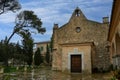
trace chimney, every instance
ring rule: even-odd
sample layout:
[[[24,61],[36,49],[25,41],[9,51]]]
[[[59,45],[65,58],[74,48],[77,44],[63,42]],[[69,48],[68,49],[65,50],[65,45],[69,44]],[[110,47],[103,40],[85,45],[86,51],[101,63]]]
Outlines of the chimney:
[[[103,23],[109,23],[109,17],[103,17]]]
[[[54,24],[53,30],[54,29],[58,29],[58,24]]]

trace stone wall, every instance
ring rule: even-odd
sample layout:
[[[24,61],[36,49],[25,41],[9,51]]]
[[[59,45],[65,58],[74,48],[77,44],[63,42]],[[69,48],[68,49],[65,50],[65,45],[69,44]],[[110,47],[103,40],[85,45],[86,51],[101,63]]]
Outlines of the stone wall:
[[[46,51],[47,44],[49,46],[50,45],[50,41],[46,41],[42,42],[35,43],[36,45],[36,49],[35,50],[36,52],[37,48],[40,48],[42,56],[45,56],[47,49]]]
[[[81,45],[77,45],[74,44],[70,45],[63,45],[62,50],[62,54],[61,52],[62,56],[62,71],[64,72],[68,71],[66,72],[71,72],[71,55],[81,55],[82,57],[82,73],[85,73],[83,72],[87,73],[91,73],[92,71],[91,70],[92,66],[91,63],[92,65],[91,60],[91,45],[90,44],[88,45],[83,45],[85,44]]]
[[[59,52],[65,48],[62,48],[61,44],[69,44],[73,43],[76,44],[90,42],[94,43],[95,47],[95,50],[93,55],[92,56],[93,63],[92,64],[92,68],[97,68],[95,67],[99,68],[108,69],[108,68],[110,65],[110,58],[109,53],[108,53],[106,48],[107,44],[105,43],[107,43],[107,39],[109,27],[107,26],[110,24],[106,23],[101,23],[94,21],[88,20],[84,15],[80,9],[79,9],[81,13],[80,12],[81,16],[76,16],[74,11],[72,15],[72,16],[69,21],[69,22],[59,28],[58,25],[56,25],[54,26],[53,35],[53,41],[54,43],[53,48],[57,50],[59,54],[66,54],[64,53]],[[76,32],[76,28],[78,27],[80,28],[80,32]],[[62,67],[62,64],[61,65]]]

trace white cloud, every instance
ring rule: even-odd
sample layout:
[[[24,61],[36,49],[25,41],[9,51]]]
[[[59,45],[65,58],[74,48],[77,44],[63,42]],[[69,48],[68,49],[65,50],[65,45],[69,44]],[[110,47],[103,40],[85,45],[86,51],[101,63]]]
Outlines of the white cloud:
[[[22,10],[32,10],[38,15],[39,15],[40,18],[47,17],[49,18],[50,16],[53,17],[53,15],[60,15],[65,13],[62,13],[62,9],[63,10],[69,11],[74,9],[73,8],[72,6],[77,5],[75,6],[80,6],[80,8],[88,9],[85,11],[90,12],[89,10],[93,10],[94,8],[94,11],[98,11],[97,10],[101,11],[99,7],[101,7],[102,10],[104,10],[104,6],[106,5],[102,6],[102,4],[108,3],[113,1],[111,0],[90,0],[92,1],[86,0],[76,0],[78,1],[74,0],[73,1],[57,0],[51,0],[53,1],[49,0],[44,1],[42,0],[40,1],[38,0],[34,1],[31,1],[26,3],[22,3]],[[0,22],[7,23],[9,23],[14,22],[16,14],[17,13],[8,12],[8,13],[0,15]]]
[[[46,40],[50,39],[52,32],[52,28],[54,23],[58,23],[61,26],[69,21],[70,18],[74,9],[78,6],[81,8],[85,15],[88,19],[98,20],[99,21],[101,20],[103,16],[110,15],[112,3],[112,0],[90,0],[92,1],[88,0],[30,0],[27,2],[22,3],[22,10],[19,11],[26,10],[31,10],[35,12],[38,16],[38,17],[42,19],[43,25],[44,26],[47,28],[47,32],[43,35],[35,35],[33,36],[36,42],[37,41]],[[17,13],[18,13],[20,12],[15,13],[9,12],[8,13],[0,15],[0,25],[1,23],[3,24],[14,23],[15,17]],[[5,34],[5,35],[9,35],[7,34],[9,33]],[[13,42],[15,40],[14,38]],[[2,33],[4,33],[3,31]],[[1,33],[0,35],[2,35]]]
[[[15,21],[15,17],[16,15],[17,14],[13,13],[9,12],[11,13],[7,13],[0,15],[0,23],[13,23]]]

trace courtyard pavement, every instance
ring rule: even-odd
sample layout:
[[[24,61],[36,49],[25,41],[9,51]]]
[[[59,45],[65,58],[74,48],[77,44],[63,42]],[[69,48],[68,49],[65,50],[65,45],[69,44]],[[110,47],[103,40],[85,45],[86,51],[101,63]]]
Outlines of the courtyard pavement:
[[[39,69],[34,69],[30,72],[18,72],[14,73],[0,74],[0,80],[111,80],[111,76],[112,77],[110,73],[100,74],[85,75],[81,74],[67,74],[60,72],[56,71],[52,71],[51,68],[41,68]]]

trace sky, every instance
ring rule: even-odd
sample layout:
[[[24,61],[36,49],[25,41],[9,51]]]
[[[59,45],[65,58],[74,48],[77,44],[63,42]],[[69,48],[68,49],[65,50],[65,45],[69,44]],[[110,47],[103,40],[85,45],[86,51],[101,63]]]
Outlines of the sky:
[[[111,16],[112,4],[113,0],[19,0],[20,4],[21,4],[22,8],[21,10],[14,13],[10,11],[7,12],[1,15],[0,16],[0,40],[4,40],[6,36],[9,37],[12,32],[15,25],[15,23],[14,23],[16,15],[20,13],[22,11],[26,10],[30,10],[34,11],[34,12],[41,20],[43,24],[41,25],[46,28],[46,33],[42,34],[32,34],[32,36],[34,40],[34,42],[36,42],[49,41],[52,35],[53,25],[58,23],[59,27],[63,25],[68,22],[73,12],[76,8],[77,7],[79,7],[87,18],[87,19],[99,22],[103,23],[102,22],[102,18],[108,16],[106,17],[110,17]],[[23,40],[18,35],[14,35],[10,42],[17,42]]]

